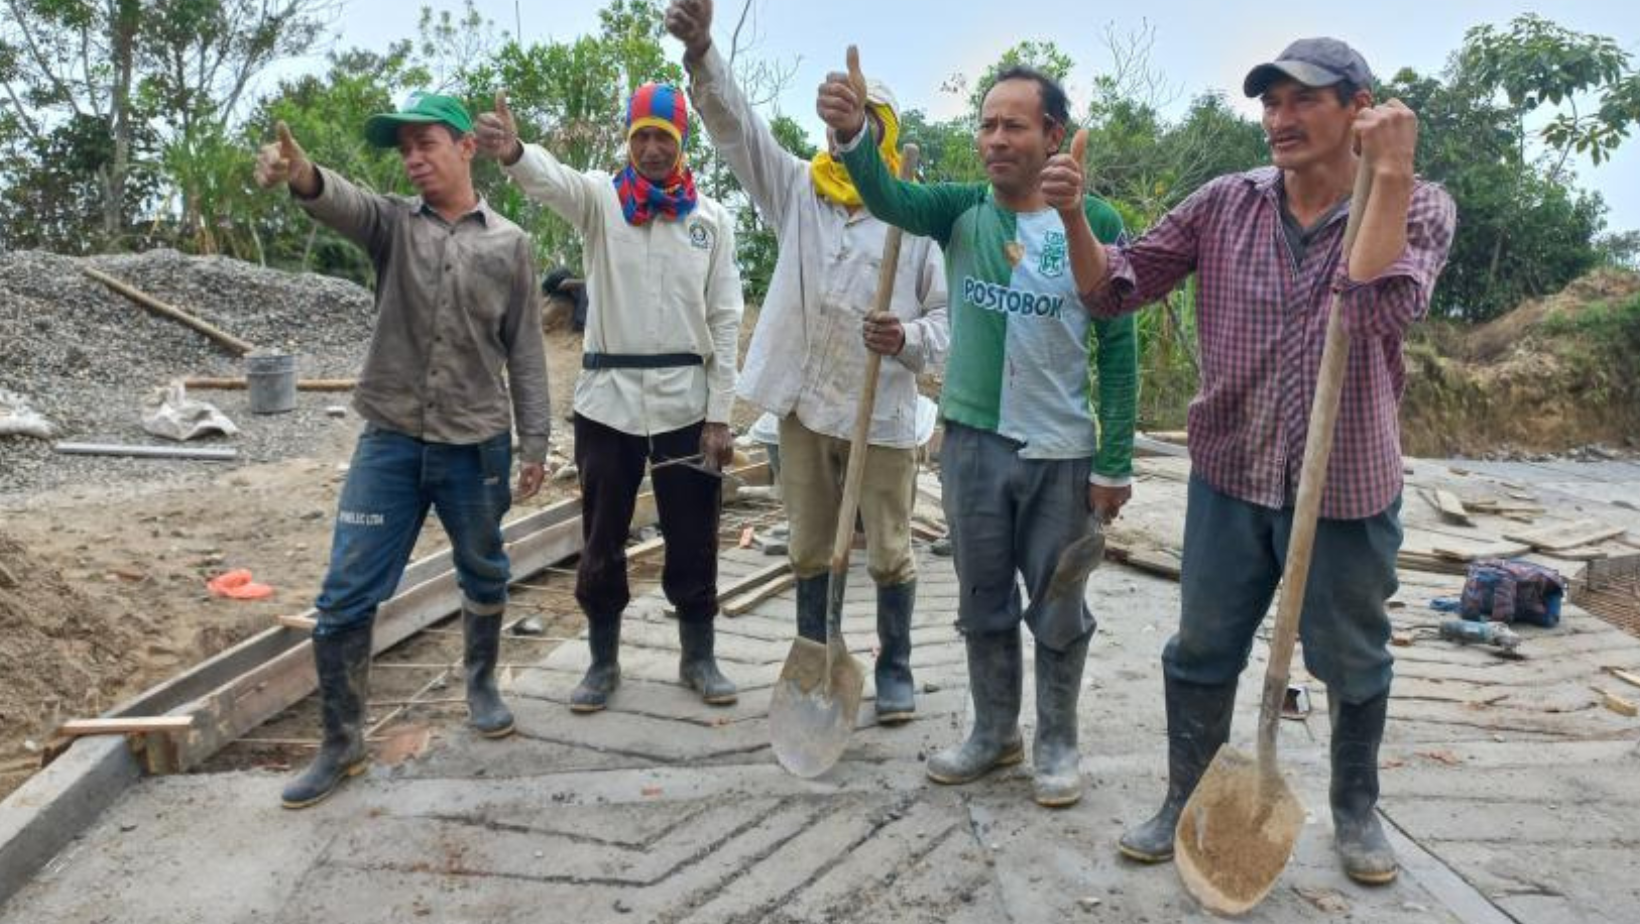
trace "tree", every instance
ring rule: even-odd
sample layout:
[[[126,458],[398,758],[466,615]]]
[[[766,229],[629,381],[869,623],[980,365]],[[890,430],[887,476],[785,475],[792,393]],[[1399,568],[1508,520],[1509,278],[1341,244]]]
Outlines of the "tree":
[[[1630,56],[1610,37],[1574,32],[1531,13],[1512,19],[1506,32],[1486,24],[1469,29],[1458,59],[1457,76],[1488,92],[1502,92],[1513,109],[1519,141],[1525,146],[1525,118],[1546,105],[1561,110],[1538,134],[1558,157],[1549,178],[1557,179],[1572,152],[1588,155],[1593,163],[1600,164],[1640,118],[1640,75],[1629,69]],[[1599,94],[1599,104],[1590,109],[1580,108],[1580,100],[1591,94]]]
[[[209,139],[226,129],[252,79],[280,57],[307,51],[336,7],[337,0],[2,0],[9,15],[0,20],[0,103],[10,108],[11,122],[37,149],[66,122],[89,119],[100,124],[109,141],[99,156],[78,156],[81,162],[95,161],[100,225],[94,229],[103,243],[117,246],[126,235],[135,213],[148,202],[131,196],[127,184],[135,161],[158,156],[158,146],[170,145],[172,163],[186,157],[191,144],[212,145]]]

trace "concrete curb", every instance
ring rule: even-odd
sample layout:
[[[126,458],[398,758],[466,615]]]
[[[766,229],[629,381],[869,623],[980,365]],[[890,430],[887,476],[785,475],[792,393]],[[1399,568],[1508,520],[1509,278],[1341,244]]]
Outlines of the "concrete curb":
[[[123,736],[101,736],[78,740],[60,757],[0,803],[0,907],[29,882],[36,873],[113,804],[142,773]]]

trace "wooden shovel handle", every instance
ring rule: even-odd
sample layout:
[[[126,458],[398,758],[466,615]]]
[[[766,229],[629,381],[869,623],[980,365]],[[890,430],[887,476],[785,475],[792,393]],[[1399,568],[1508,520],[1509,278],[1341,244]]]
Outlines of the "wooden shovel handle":
[[[1258,754],[1261,771],[1267,779],[1277,776],[1276,749],[1278,727],[1311,564],[1315,533],[1331,452],[1343,381],[1348,363],[1350,343],[1340,317],[1339,294],[1335,291],[1330,305],[1325,342],[1309,422],[1276,619],[1271,637],[1269,659],[1263,688],[1258,736]],[[1358,165],[1342,247],[1346,265],[1351,255],[1371,188],[1371,171],[1364,161]]]
[[[868,351],[863,386],[859,395],[856,420],[851,442],[842,501],[835,535],[831,565],[833,576],[846,572],[853,539],[855,515],[857,511],[882,355]],[[891,306],[903,231],[891,225],[886,233],[874,305],[871,313],[880,314],[888,312]],[[920,152],[915,144],[907,144],[902,148],[901,179],[910,180],[914,175]]]

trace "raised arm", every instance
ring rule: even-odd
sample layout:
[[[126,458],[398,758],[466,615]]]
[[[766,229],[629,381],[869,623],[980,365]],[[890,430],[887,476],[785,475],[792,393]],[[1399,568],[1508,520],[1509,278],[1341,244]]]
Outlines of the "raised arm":
[[[480,151],[497,159],[505,173],[514,180],[527,195],[543,203],[584,234],[598,223],[597,198],[608,187],[607,183],[562,164],[541,145],[523,143],[519,137],[516,122],[508,106],[507,93],[503,90],[496,94],[494,111],[480,114],[473,128]]]
[[[358,245],[374,258],[386,247],[391,212],[384,197],[362,191],[336,173],[314,165],[294,138],[286,123],[279,121],[276,126],[276,140],[259,149],[255,170],[255,181],[265,189],[284,183],[300,207],[316,220],[341,234]]]
[[[925,185],[899,180],[888,170],[865,128],[864,79],[833,72],[820,87],[817,102],[817,113],[834,133],[842,160],[865,206],[871,214],[912,234],[931,237],[943,245],[949,243],[951,227],[959,216],[983,193],[983,187],[948,184]],[[857,59],[851,46],[851,64],[857,72]]]
[[[690,76],[690,97],[715,146],[769,225],[778,228],[782,222],[788,194],[794,185],[807,182],[808,164],[782,147],[766,121],[750,106],[711,39],[712,0],[673,0],[665,16],[668,30],[685,45],[684,65]]]

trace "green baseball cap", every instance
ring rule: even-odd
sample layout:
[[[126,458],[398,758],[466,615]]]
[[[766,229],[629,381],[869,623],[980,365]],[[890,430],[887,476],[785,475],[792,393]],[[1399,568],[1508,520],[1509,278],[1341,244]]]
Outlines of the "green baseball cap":
[[[398,146],[398,130],[404,124],[444,123],[464,135],[472,130],[473,121],[465,107],[457,100],[451,97],[415,91],[409,95],[399,112],[372,115],[365,123],[364,133],[368,143],[381,148],[394,148]]]

